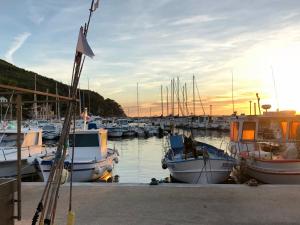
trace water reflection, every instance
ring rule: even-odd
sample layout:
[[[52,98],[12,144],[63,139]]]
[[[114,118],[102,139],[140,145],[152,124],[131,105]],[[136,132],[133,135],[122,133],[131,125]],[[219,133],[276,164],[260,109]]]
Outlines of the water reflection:
[[[108,141],[109,147],[118,149],[120,154],[119,159],[120,157],[119,163],[115,167],[114,174],[119,174],[119,183],[149,183],[154,176],[157,179],[162,179],[169,176],[168,170],[163,170],[161,167],[161,159],[163,154],[164,148],[165,139],[161,139],[154,137],[146,139],[139,138],[127,139],[113,139]],[[192,130],[192,134],[196,140],[208,143],[217,147],[224,149],[229,140],[229,133],[211,130]],[[184,135],[189,135],[191,132],[190,130],[178,130],[175,132],[186,134]]]

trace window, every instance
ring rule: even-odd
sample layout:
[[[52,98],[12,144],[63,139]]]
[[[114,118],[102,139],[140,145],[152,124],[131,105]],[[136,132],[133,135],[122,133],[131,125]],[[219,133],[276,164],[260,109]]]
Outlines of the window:
[[[75,134],[75,147],[95,147],[99,146],[98,135],[98,133],[94,133],[92,134]],[[69,143],[70,147],[73,147],[73,134],[70,134],[69,137]]]
[[[300,140],[300,122],[293,121],[292,123],[291,121],[290,128],[289,139],[298,140]]]
[[[280,126],[282,134],[282,140],[285,141],[287,136],[287,127],[288,123],[285,121],[281,121],[280,124]]]
[[[231,129],[230,129],[231,131],[230,136],[230,140],[233,141],[238,141],[239,124],[239,123],[240,122],[232,122],[231,125]]]
[[[242,140],[250,141],[255,139],[255,137],[256,123],[254,122],[244,122],[243,125],[242,136]]]

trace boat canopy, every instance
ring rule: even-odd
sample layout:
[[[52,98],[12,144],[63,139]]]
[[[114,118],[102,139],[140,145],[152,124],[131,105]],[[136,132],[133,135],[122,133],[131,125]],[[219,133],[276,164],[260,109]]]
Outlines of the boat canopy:
[[[179,154],[177,153],[183,152],[184,146],[183,140],[183,136],[181,135],[171,135],[170,137],[170,141],[171,149],[173,150],[174,154]]]
[[[73,145],[75,149],[74,160],[77,159],[84,160],[93,158],[97,160],[101,160],[107,156],[107,130],[101,129],[99,130],[93,130],[79,131],[75,132],[75,141],[73,141],[73,135],[74,134],[70,133],[69,138],[70,153],[72,150]]]

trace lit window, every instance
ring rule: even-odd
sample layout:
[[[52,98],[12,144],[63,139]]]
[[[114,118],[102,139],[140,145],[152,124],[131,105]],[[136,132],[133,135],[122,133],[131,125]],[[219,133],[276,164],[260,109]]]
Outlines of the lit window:
[[[300,122],[291,122],[290,127],[289,139],[300,140]]]
[[[242,140],[244,140],[248,141],[253,140],[255,139],[255,135],[256,123],[254,122],[244,122],[243,125],[242,136]]]

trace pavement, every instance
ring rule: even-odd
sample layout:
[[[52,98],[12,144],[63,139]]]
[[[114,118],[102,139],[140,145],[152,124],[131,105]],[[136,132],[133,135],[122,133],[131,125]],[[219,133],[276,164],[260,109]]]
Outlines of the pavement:
[[[204,224],[221,225],[232,225],[230,224],[243,225],[257,224],[266,225],[287,224],[289,225],[300,224],[300,185],[261,185],[257,187],[251,187],[244,185],[231,184],[209,185],[167,184],[160,184],[155,186],[151,186],[146,184],[115,184],[93,183],[76,183],[73,188],[73,209],[76,215],[75,224],[80,225],[200,225]],[[22,220],[15,223],[17,225],[30,225],[32,217],[41,195],[44,185],[43,183],[22,183]],[[60,192],[59,201],[56,216],[55,225],[59,225],[66,224],[67,213],[68,209],[69,185],[62,185]]]

